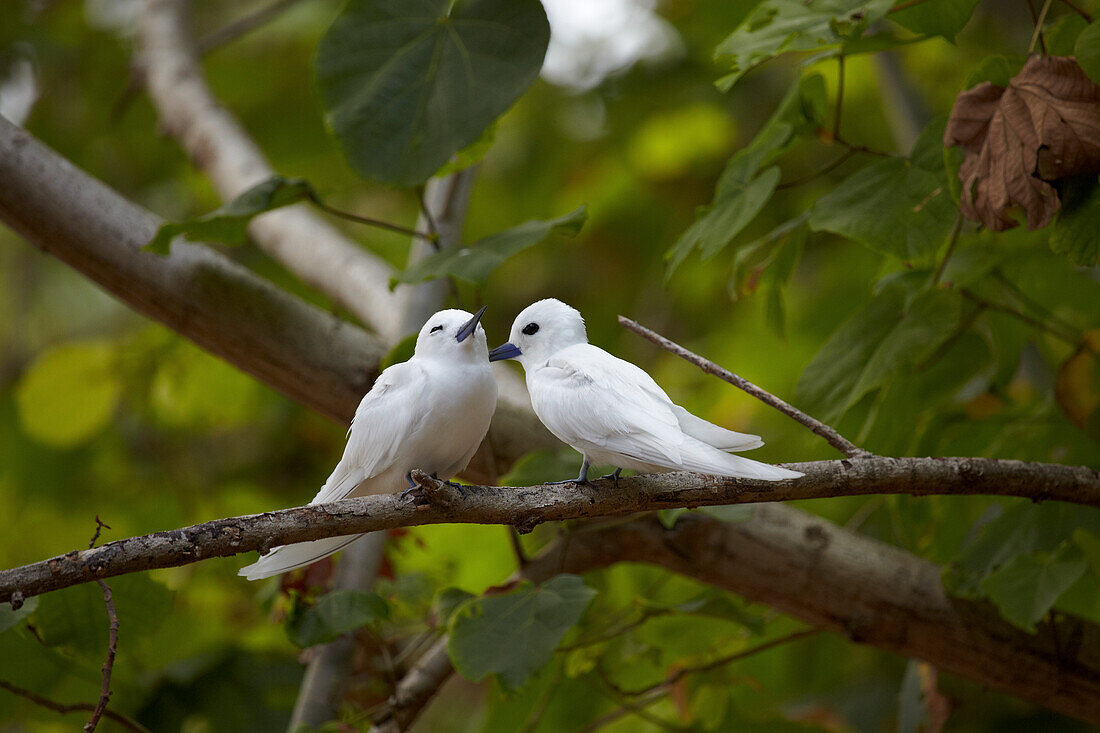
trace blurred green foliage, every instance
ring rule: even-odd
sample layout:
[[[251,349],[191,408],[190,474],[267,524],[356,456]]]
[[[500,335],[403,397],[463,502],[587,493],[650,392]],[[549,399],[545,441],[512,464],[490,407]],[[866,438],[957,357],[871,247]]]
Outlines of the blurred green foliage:
[[[457,287],[461,300],[490,303],[484,326],[502,341],[515,313],[534,299],[558,296],[585,313],[591,341],[642,365],[686,408],[718,423],[765,436],[762,461],[830,459],[833,451],[802,427],[617,328],[615,314],[627,314],[826,419],[870,451],[895,455],[978,455],[1098,466],[1098,386],[1095,330],[1100,324],[1095,180],[1067,182],[1063,214],[1051,229],[993,234],[956,221],[958,158],[942,147],[942,121],[957,93],[984,80],[1003,85],[1020,67],[1034,27],[1025,3],[927,1],[890,15],[890,3],[673,0],[659,7],[683,43],[679,57],[631,68],[586,91],[537,82],[483,135],[483,128],[523,90],[508,90],[426,162],[395,155],[381,180],[411,181],[481,135],[460,159],[481,163],[464,238],[471,243],[587,203],[588,221],[576,237],[505,247],[506,261]],[[658,684],[672,670],[701,664],[798,630],[796,621],[654,567],[624,564],[586,575],[515,658],[480,623],[513,606],[536,613],[555,585],[472,600],[516,569],[508,536],[502,527],[437,526],[396,533],[376,596],[323,597],[324,573],[249,585],[235,576],[240,558],[111,579],[121,624],[111,706],[156,731],[272,731],[285,726],[302,671],[292,639],[304,645],[370,620],[359,641],[365,655],[423,631],[451,628],[459,669],[474,677],[496,672],[502,681],[451,683],[418,726],[425,731],[575,730],[620,707],[619,692]],[[98,516],[110,525],[101,541],[305,502],[341,454],[343,431],[123,307],[4,229],[0,233],[0,505],[9,521],[0,538],[0,567],[28,563],[85,545]],[[173,141],[158,134],[156,114],[145,97],[124,95],[134,44],[125,2],[12,2],[0,23],[0,78],[19,57],[33,60],[39,97],[25,125],[66,157],[170,221],[202,216],[222,203]],[[806,509],[942,564],[951,593],[990,600],[1008,621],[1029,629],[1051,611],[1100,622],[1100,519],[1080,508],[976,497],[895,496],[803,502]],[[409,227],[417,220],[417,195],[364,181],[353,172],[378,158],[348,148],[356,126],[333,117],[332,87],[314,88],[312,58],[340,8],[335,0],[302,0],[269,24],[203,58],[207,79],[284,175],[307,178],[331,206]],[[695,730],[887,730],[919,719],[920,672],[903,660],[824,634],[686,678],[647,711]],[[98,587],[88,584],[45,596],[18,613],[0,609],[0,678],[63,702],[95,700],[106,639],[106,617]],[[952,730],[1076,730],[1075,723],[944,675],[939,689],[954,701]],[[74,722],[0,690],[0,730],[69,731]],[[1094,49],[1095,29],[1056,2],[1044,37],[1052,54]],[[574,474],[577,456],[565,450],[525,457],[501,483],[523,485]],[[355,729],[389,693],[382,675],[356,675],[343,717]],[[253,247],[226,254],[309,302],[331,305]],[[400,269],[407,253],[407,236],[338,222],[353,237]],[[199,0],[193,18],[200,35],[221,27],[251,7]],[[626,715],[606,730],[660,730],[654,723]],[[836,126],[838,54],[845,53],[842,119]],[[330,37],[322,66],[345,54],[346,41]],[[751,508],[711,512],[728,521],[751,521]],[[544,526],[523,542],[532,551],[554,537]],[[769,26],[778,18],[799,28],[793,42]],[[325,101],[350,163],[325,128]]]

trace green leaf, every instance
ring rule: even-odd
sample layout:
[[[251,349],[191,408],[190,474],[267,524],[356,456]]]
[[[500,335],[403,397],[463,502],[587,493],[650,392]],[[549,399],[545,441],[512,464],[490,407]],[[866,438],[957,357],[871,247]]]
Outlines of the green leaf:
[[[389,607],[385,600],[376,593],[351,590],[334,590],[321,597],[316,604],[288,620],[285,630],[291,642],[300,647],[308,647],[333,641],[345,633],[359,628],[367,624],[389,619]]]
[[[454,587],[449,587],[440,590],[436,595],[433,601],[432,606],[440,625],[446,626],[454,612],[464,603],[476,597],[473,593]]]
[[[1067,544],[1057,552],[1042,556],[1018,555],[982,580],[981,588],[1009,622],[1031,633],[1036,633],[1036,624],[1053,606],[1060,595],[1078,580],[1086,570],[1088,565],[1084,556],[1076,546]]]
[[[928,258],[942,245],[957,215],[957,208],[950,198],[943,154],[942,138],[946,117],[940,116],[926,127],[914,145],[909,161],[891,158],[876,162],[858,171],[814,203],[809,223],[814,231],[829,231],[856,241],[876,251],[905,260]]]
[[[1100,211],[1100,186],[1093,180],[1085,184],[1079,180],[1067,183],[1063,197],[1063,205],[1053,226],[1049,241],[1051,249],[1055,252],[1064,255],[1074,264],[1087,267],[1100,263]]]
[[[587,217],[586,207],[582,206],[567,214],[551,220],[532,220],[482,239],[469,247],[456,247],[440,250],[421,260],[390,281],[391,289],[399,283],[414,283],[449,276],[480,286],[484,285],[493,271],[510,257],[544,239],[552,233],[573,237],[580,231]]]
[[[12,610],[11,605],[7,603],[0,604],[0,634],[13,628],[36,610],[39,600],[38,595],[26,600],[19,610]]]
[[[169,255],[171,241],[180,234],[192,241],[214,241],[233,246],[243,244],[247,237],[247,227],[253,216],[307,199],[316,199],[316,193],[308,182],[302,179],[274,176],[245,191],[232,200],[210,213],[182,222],[162,224],[154,237],[143,249],[159,255]]]
[[[442,177],[462,171],[475,165],[483,159],[495,141],[499,123],[499,119],[488,126],[482,134],[476,140],[460,150],[433,175]]]
[[[983,82],[989,82],[997,86],[1007,87],[1011,78],[1018,74],[1027,60],[1027,56],[1017,55],[1008,56],[1002,55],[991,55],[982,60],[969,74],[963,88],[969,89]]]
[[[926,722],[927,717],[924,705],[920,673],[920,661],[911,658],[907,664],[898,695],[899,708],[897,729],[898,733],[918,733],[922,724]]]
[[[1087,26],[1078,36],[1074,45],[1074,54],[1079,65],[1094,83],[1100,83],[1100,21],[1094,21]]]
[[[868,393],[904,374],[908,367],[922,363],[953,332],[960,317],[960,302],[957,293],[938,289],[926,290],[907,300],[905,289],[897,284],[884,289],[863,308],[842,324],[805,368],[796,388],[796,394],[811,412],[820,412],[825,421],[835,420]]]
[[[666,254],[669,263],[666,272],[666,282],[692,251],[698,248],[704,261],[722,251],[756,216],[773,194],[780,176],[779,168],[775,166],[759,171],[782,154],[797,136],[808,133],[819,124],[825,113],[826,100],[824,80],[818,73],[799,80],[786,95],[773,115],[749,144],[732,156],[717,183],[713,200]]]
[[[868,26],[883,17],[892,5],[891,0],[823,0],[809,4],[804,0],[765,0],[754,8],[736,30],[720,43],[715,52],[716,60],[729,65],[731,72],[717,83],[724,92],[732,87],[750,69],[781,54],[794,51],[815,51],[830,48],[843,48],[847,43],[860,39]]]
[[[566,574],[556,576],[539,587],[524,583],[516,590],[505,595],[477,598],[460,607],[452,617],[448,650],[455,667],[465,678],[476,682],[493,672],[506,689],[518,689],[536,672],[549,662],[564,635],[577,621],[596,592],[586,586],[580,577]]]
[[[86,341],[61,345],[42,352],[29,367],[15,388],[15,400],[23,429],[36,440],[56,448],[69,448],[88,440],[108,425],[121,396],[122,384],[113,344],[106,341]]]
[[[957,33],[961,31],[970,19],[979,0],[926,0],[917,4],[890,14],[889,19],[918,34],[929,36],[941,36],[953,43]]]
[[[1062,15],[1044,29],[1043,36],[1048,54],[1054,56],[1074,56],[1076,42],[1081,33],[1088,27],[1089,22],[1076,13],[1070,12]]]
[[[352,167],[366,178],[407,187],[424,182],[461,149],[473,143],[537,78],[549,40],[549,25],[540,2],[532,0],[351,0],[318,44],[315,71],[328,122]]]

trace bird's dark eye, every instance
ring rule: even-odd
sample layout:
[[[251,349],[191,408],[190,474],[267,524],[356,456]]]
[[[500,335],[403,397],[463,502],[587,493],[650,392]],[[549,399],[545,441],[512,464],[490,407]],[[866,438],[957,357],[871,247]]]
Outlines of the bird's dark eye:
[[[528,335],[532,335],[536,333],[539,329],[539,325],[533,322],[528,324],[522,329],[522,333]]]
[[[430,331],[430,333],[433,333],[437,331],[442,331],[444,327],[441,325],[435,325]]]

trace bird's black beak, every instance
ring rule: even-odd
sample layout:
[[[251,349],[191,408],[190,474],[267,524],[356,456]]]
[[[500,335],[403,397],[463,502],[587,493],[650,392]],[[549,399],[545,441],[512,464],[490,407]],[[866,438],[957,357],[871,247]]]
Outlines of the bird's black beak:
[[[474,332],[482,316],[488,307],[484,306],[476,312],[458,331],[456,335],[457,342],[461,343]]]
[[[507,342],[489,351],[489,361],[492,362],[502,360],[506,360],[515,358],[521,355],[521,350],[510,342]]]

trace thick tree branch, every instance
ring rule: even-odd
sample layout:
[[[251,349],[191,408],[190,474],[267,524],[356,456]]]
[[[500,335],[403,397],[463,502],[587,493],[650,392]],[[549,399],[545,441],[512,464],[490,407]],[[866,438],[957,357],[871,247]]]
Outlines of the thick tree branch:
[[[596,482],[595,486],[543,485],[522,488],[476,486],[467,488],[464,499],[452,486],[422,476],[428,503],[422,504],[394,495],[378,495],[227,519],[108,543],[94,549],[71,552],[48,560],[0,572],[0,603],[103,578],[155,568],[170,567],[301,541],[401,527],[445,523],[505,524],[527,530],[543,522],[628,514],[661,509],[875,494],[944,495],[980,494],[1025,497],[1034,500],[1057,500],[1100,507],[1100,473],[1090,468],[978,458],[873,458],[856,461],[841,460],[783,464],[807,474],[799,479],[775,482],[720,478],[688,473],[659,474]]]
[[[178,241],[167,258],[140,251],[159,228],[161,220],[77,168],[22,129],[0,117],[0,219],[40,249],[61,259],[134,309],[154,319],[299,402],[346,426],[363,394],[368,390],[386,348],[380,341],[357,328],[283,292],[224,257],[203,246]]]

